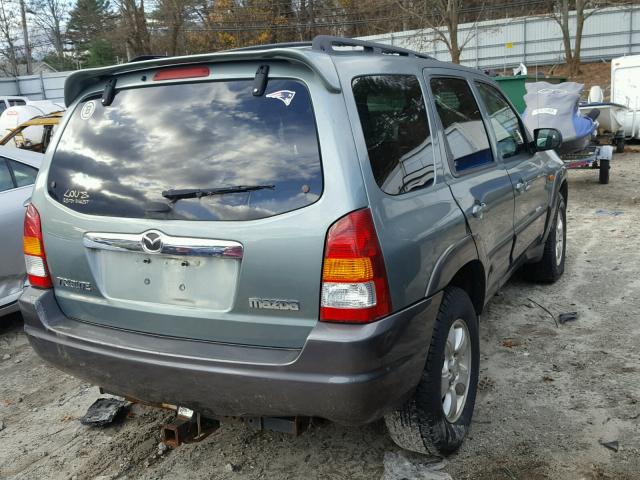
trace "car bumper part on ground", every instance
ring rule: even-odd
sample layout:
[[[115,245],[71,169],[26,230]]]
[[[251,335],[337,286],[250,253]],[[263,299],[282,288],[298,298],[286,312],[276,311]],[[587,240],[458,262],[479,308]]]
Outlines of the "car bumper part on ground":
[[[418,382],[425,362],[441,294],[422,301],[375,323],[364,325],[316,324],[303,349],[293,350],[216,344],[182,339],[171,339],[94,325],[69,319],[59,308],[52,290],[40,290],[28,287],[19,301],[25,323],[25,330],[32,346],[40,356],[62,370],[104,388],[108,392],[155,404],[166,403],[188,407],[206,414],[220,416],[318,416],[343,424],[363,424],[379,418],[390,408],[404,401]]]

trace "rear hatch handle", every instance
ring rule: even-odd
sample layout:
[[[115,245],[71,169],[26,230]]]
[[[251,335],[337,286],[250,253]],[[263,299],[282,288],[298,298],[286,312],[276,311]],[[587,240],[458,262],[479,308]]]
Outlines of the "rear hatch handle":
[[[83,237],[83,244],[86,248],[102,250],[135,252],[151,254],[158,254],[184,256],[200,256],[219,257],[239,259],[243,258],[243,246],[238,242],[225,240],[170,236],[156,230],[150,230],[139,234],[130,234],[103,232],[86,232]]]

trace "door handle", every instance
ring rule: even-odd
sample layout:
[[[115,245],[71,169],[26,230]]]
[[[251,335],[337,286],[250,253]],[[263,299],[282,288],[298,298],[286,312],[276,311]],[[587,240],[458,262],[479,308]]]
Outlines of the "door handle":
[[[530,183],[523,180],[521,180],[515,185],[515,189],[518,193],[522,193],[527,191],[531,188],[531,184]]]
[[[484,212],[487,206],[486,203],[482,202],[476,202],[473,206],[471,210],[472,215],[477,218],[482,219],[484,214]]]

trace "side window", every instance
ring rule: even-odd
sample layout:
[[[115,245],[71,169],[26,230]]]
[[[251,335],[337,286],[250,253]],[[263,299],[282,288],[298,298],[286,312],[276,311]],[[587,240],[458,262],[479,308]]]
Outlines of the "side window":
[[[434,154],[424,100],[418,79],[412,75],[373,75],[355,78],[352,83],[352,87],[373,173],[377,183],[384,192],[393,195],[405,193],[415,189],[430,186],[434,181]]]
[[[1,100],[0,101],[0,114],[6,110],[7,109],[7,105],[6,105],[5,101]]]
[[[4,159],[0,158],[0,192],[2,192],[14,188],[13,180],[7,163]]]
[[[490,163],[494,161],[487,134],[480,111],[467,81],[457,78],[433,78],[430,83],[435,100],[436,108],[442,124],[449,149],[453,156],[455,171],[460,172],[482,165]]]
[[[20,187],[34,184],[38,173],[38,170],[35,168],[12,160],[8,160],[10,166],[13,171],[17,187]]]
[[[517,116],[503,96],[496,88],[484,83],[478,82],[477,85],[481,100],[486,109],[491,121],[491,125],[496,137],[498,152],[504,160],[514,156],[524,151],[526,147],[523,133]]]

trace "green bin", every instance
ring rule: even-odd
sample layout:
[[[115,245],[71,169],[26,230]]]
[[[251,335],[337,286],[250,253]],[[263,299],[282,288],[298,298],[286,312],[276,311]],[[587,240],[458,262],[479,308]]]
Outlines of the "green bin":
[[[518,76],[499,76],[494,78],[499,84],[505,95],[509,98],[520,114],[522,114],[526,107],[524,99],[524,95],[526,94],[525,83],[529,83],[543,81],[553,84],[558,84],[566,81],[566,78],[560,77],[539,77],[527,75],[522,75]]]

